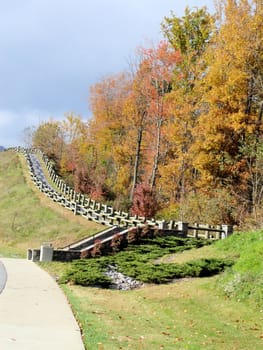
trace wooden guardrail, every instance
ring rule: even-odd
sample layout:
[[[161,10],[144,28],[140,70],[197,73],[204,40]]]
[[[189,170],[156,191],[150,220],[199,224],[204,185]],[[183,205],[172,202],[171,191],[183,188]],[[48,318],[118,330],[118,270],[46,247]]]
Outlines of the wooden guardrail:
[[[162,220],[148,219],[138,216],[131,216],[127,212],[115,210],[112,206],[98,202],[76,191],[66,184],[64,180],[57,175],[54,169],[53,164],[40,150],[30,150],[18,147],[16,150],[23,153],[26,157],[32,180],[39,189],[43,193],[55,202],[74,212],[75,215],[80,215],[87,219],[107,226],[128,227],[134,227],[140,225],[147,225],[151,227],[157,227],[160,229],[182,231],[185,236],[194,237],[199,237],[211,239],[222,239],[233,233],[233,227],[229,225],[218,225],[218,226],[194,224],[194,225],[173,220],[168,221]],[[40,163],[36,154],[38,154],[43,160],[50,178],[51,185],[44,175]]]
[[[184,237],[191,237],[217,240],[223,239],[232,234],[233,230],[232,226],[228,225],[221,225],[215,226],[209,225],[191,224],[172,220],[168,221],[163,220],[147,219],[145,217],[133,216],[126,212],[116,210],[111,206],[96,201],[80,193],[78,193],[64,182],[56,173],[52,163],[43,153],[38,150],[30,150],[19,147],[14,150],[23,153],[27,161],[28,167],[32,180],[42,193],[58,204],[70,210],[76,215],[80,215],[85,218],[110,227],[101,232],[73,243],[65,247],[59,249],[60,252],[64,251],[68,259],[79,257],[78,252],[93,248],[98,239],[102,244],[109,244],[110,241],[117,233],[121,235],[127,235],[129,228],[140,226],[147,226],[150,228],[158,228],[159,231],[169,231]],[[40,250],[34,250],[29,252],[29,256],[36,259],[41,258]],[[45,176],[38,157],[42,158],[50,178],[48,180]]]
[[[19,151],[24,153],[27,161],[32,180],[40,190],[44,194],[55,202],[74,212],[75,215],[80,215],[88,219],[107,226],[129,227],[133,227],[140,224],[145,224],[155,226],[162,225],[162,221],[158,221],[153,219],[149,220],[144,217],[134,216],[129,215],[127,212],[115,210],[112,206],[98,202],[80,193],[78,193],[64,182],[55,172],[52,162],[49,161],[47,157],[40,152],[38,152],[42,157],[48,171],[50,179],[54,186],[50,185],[48,180],[43,175],[40,163],[34,152],[19,148]]]

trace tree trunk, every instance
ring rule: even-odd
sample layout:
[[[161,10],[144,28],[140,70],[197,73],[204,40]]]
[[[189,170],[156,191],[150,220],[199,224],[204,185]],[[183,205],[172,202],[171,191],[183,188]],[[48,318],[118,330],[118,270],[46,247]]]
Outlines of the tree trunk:
[[[134,194],[135,189],[137,184],[138,174],[139,164],[140,160],[141,148],[142,137],[143,129],[141,125],[138,129],[137,134],[137,138],[136,151],[134,168],[132,186],[130,196],[130,201],[132,202]]]
[[[156,146],[154,160],[152,172],[150,187],[151,187],[151,190],[153,190],[155,186],[157,173],[158,169],[159,161],[160,149],[161,133],[162,119],[160,118],[158,118],[157,123],[156,142]]]

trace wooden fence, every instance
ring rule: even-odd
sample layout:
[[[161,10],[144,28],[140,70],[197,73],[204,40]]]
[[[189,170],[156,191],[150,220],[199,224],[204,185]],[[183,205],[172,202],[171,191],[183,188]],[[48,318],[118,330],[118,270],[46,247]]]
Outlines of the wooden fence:
[[[24,153],[27,160],[30,174],[33,181],[40,190],[43,193],[52,200],[57,203],[74,212],[75,215],[80,215],[89,220],[91,220],[104,225],[110,226],[129,227],[133,227],[140,224],[147,224],[152,226],[161,225],[161,221],[151,220],[147,220],[143,217],[129,215],[127,212],[115,210],[112,206],[98,202],[79,193],[78,193],[64,182],[55,172],[52,162],[49,161],[45,155],[38,151],[39,155],[41,155],[48,171],[50,179],[53,184],[51,187],[48,180],[43,176],[43,172],[39,161],[35,153],[19,149]]]
[[[53,164],[43,153],[38,150],[30,150],[18,147],[15,150],[23,153],[27,161],[28,167],[32,180],[42,193],[58,204],[73,212],[76,215],[80,215],[89,220],[108,226],[108,228],[97,234],[91,237],[87,237],[77,242],[75,242],[65,247],[60,248],[60,251],[81,251],[93,248],[96,240],[107,243],[111,240],[116,233],[126,235],[129,228],[140,226],[146,226],[160,230],[169,231],[184,237],[191,237],[217,240],[218,239],[223,239],[232,234],[233,230],[232,226],[226,225],[221,225],[215,226],[209,225],[191,224],[173,220],[167,221],[163,220],[147,219],[145,217],[133,216],[126,212],[115,210],[112,206],[98,202],[80,193],[78,193],[64,182],[55,172]],[[41,157],[47,169],[49,179],[46,178],[39,159]],[[29,253],[30,256],[36,255],[38,260],[39,251]]]
[[[148,219],[138,216],[131,216],[127,212],[115,210],[112,206],[98,202],[80,193],[78,193],[64,182],[56,173],[54,169],[53,164],[40,150],[30,150],[22,148],[17,148],[17,151],[24,153],[27,161],[32,180],[39,189],[43,193],[52,200],[70,210],[76,215],[80,215],[87,219],[107,226],[130,227],[134,227],[138,225],[147,225],[151,227],[157,227],[161,229],[181,231],[186,235],[192,237],[198,237],[220,239],[225,238],[233,232],[232,226],[228,225],[204,225],[196,224],[192,225],[172,220],[168,221],[162,220]],[[38,159],[37,155],[43,159],[51,181],[45,178],[41,165]]]

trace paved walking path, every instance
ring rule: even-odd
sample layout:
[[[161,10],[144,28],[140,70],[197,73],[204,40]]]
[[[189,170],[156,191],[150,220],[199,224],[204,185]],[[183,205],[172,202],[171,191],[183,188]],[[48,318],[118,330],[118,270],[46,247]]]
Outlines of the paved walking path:
[[[84,350],[79,328],[68,303],[63,293],[60,289],[57,284],[49,275],[33,262],[21,259],[12,259],[0,258],[5,268],[1,267],[0,274],[4,274],[6,268],[7,276],[7,281],[5,286],[0,295],[0,350]],[[0,277],[0,281],[5,279]]]
[[[7,277],[6,269],[5,268],[2,262],[0,260],[0,294],[1,292],[4,288],[6,283]]]

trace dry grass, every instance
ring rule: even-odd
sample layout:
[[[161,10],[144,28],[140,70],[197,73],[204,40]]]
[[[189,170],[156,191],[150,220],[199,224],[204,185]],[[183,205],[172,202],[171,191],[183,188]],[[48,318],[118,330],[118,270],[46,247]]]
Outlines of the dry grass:
[[[27,164],[25,159],[23,155],[19,154],[19,158],[22,165],[22,167],[23,175],[26,180],[27,185],[28,185],[39,199],[41,204],[42,205],[54,211],[67,220],[74,222],[85,227],[93,229],[97,231],[104,229],[104,226],[91,221],[89,221],[81,216],[77,216],[71,211],[59,205],[51,200],[47,197],[41,192],[39,190],[34,184],[31,179],[29,172],[27,170]],[[46,171],[45,172],[46,176],[48,175]],[[43,162],[41,162],[42,164],[43,166]]]
[[[27,248],[34,248],[38,247],[44,242],[50,242],[56,247],[64,246],[76,240],[93,234],[103,229],[104,227],[95,223],[88,221],[81,217],[76,216],[71,212],[55,203],[40,192],[34,185],[29,175],[24,157],[9,151],[0,153],[0,189],[1,193],[0,206],[0,254],[7,256],[12,256],[25,257]]]
[[[228,255],[222,251],[216,250],[218,249],[212,249],[215,247],[211,246],[205,246],[200,248],[191,250],[186,250],[182,252],[165,256],[164,256],[156,261],[159,263],[180,263],[180,264],[199,259],[204,258],[226,258],[230,256]]]

